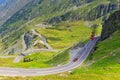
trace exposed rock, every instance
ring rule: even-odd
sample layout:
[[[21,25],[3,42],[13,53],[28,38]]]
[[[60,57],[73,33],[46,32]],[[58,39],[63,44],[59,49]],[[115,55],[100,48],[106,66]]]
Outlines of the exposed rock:
[[[103,16],[114,10],[118,9],[118,4],[114,4],[110,3],[106,5],[104,4],[102,4],[94,8],[89,11],[86,17],[86,20],[94,20]]]
[[[115,12],[104,22],[103,27],[102,33],[101,36],[102,41],[103,40],[107,38],[114,32],[118,30],[120,30],[120,10]]]
[[[75,13],[75,12],[70,11],[63,14],[59,16],[53,17],[47,20],[48,23],[53,24],[58,23],[62,21],[67,21],[68,20],[72,21],[84,19],[85,20],[92,21],[90,20],[95,20],[105,15],[106,15],[111,12],[118,9],[119,7],[119,5],[117,4],[110,3],[108,4],[103,4],[96,6],[93,8],[92,8],[89,10],[85,12],[84,11],[82,12],[83,11],[79,12]],[[80,0],[71,0],[71,2],[75,3]],[[93,1],[91,0],[86,0],[85,4],[86,3],[88,2],[88,3]]]

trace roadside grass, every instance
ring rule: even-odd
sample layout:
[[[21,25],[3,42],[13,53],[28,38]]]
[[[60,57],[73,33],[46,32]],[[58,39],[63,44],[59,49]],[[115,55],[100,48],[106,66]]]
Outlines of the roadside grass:
[[[48,61],[50,59],[56,55],[56,52],[51,52],[43,51],[41,52],[35,52],[25,57],[25,58],[29,58],[34,61],[34,60],[38,62]]]
[[[43,68],[54,67],[60,64],[62,65],[68,62],[69,60],[69,50],[68,49],[61,52],[56,53],[58,52],[47,52],[47,51],[32,53],[32,54],[25,57],[26,58],[31,60],[32,61],[24,62],[23,61],[24,59],[21,60],[21,62],[17,63],[13,63],[14,59],[15,58],[0,58],[0,64],[1,62],[0,66],[3,67],[8,67],[23,68]]]
[[[60,73],[62,74],[52,75],[47,76],[43,76],[39,77],[41,76],[29,77],[1,77],[1,79],[6,80],[119,80],[119,78],[120,76],[116,76],[116,74],[112,74],[114,75],[112,77],[110,73],[110,75],[103,75],[105,74],[102,75],[93,73],[87,74],[86,73],[76,74],[71,75],[67,73]]]
[[[68,62],[70,57],[69,54],[69,49],[69,48],[62,51],[55,55],[53,56],[55,57],[53,57],[47,61],[46,62],[47,64],[51,64],[51,62],[53,66],[56,65],[54,66],[58,65],[62,65]]]
[[[52,52],[42,51],[43,52],[38,52],[32,53],[32,54],[27,56],[20,61],[22,62],[17,63],[16,66],[17,67],[32,68],[41,68],[52,67],[51,64],[53,63],[49,64],[44,63],[55,56],[54,55],[58,54],[56,52]],[[24,61],[24,60],[25,58],[29,60],[31,61],[25,62]]]
[[[23,62],[23,61],[17,64],[20,64],[18,65],[24,64],[22,66],[26,67],[25,66],[27,67],[25,68],[29,68],[31,65],[31,68],[41,68],[54,67],[60,64],[64,64],[68,62],[69,60],[69,55],[68,50],[66,50],[62,52],[57,52],[59,53],[55,52],[40,52],[34,53],[28,56],[25,57],[32,60],[31,62]],[[35,65],[32,65],[33,64]]]
[[[119,37],[120,33],[119,31],[118,31],[114,33],[111,37],[106,40],[101,42],[97,45],[98,47],[97,52],[96,50],[93,56],[93,58],[94,60],[99,59],[102,57],[103,57],[109,54],[113,54],[114,50],[117,50],[115,49],[120,48],[120,40],[119,42],[120,38],[120,35]]]
[[[12,62],[14,59],[15,58],[0,58],[0,66],[3,67],[10,67],[8,66],[13,65]]]

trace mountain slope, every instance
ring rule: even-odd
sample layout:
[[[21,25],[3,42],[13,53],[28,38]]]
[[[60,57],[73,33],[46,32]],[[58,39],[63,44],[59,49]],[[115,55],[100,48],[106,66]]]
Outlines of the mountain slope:
[[[6,23],[6,20],[10,18],[12,15],[18,11],[29,2],[32,0],[6,0],[3,2],[1,2],[0,7],[0,27],[5,21]]]
[[[99,42],[97,46],[98,47],[96,51],[95,50],[94,54],[91,54],[88,59],[84,62],[83,66],[72,71],[72,74],[70,74],[67,72],[54,75],[38,77],[24,77],[24,79],[32,79],[42,80],[46,79],[55,80],[72,80],[76,79],[81,80],[97,80],[95,79],[100,80],[119,80],[120,76],[120,47],[120,30],[117,29],[114,33],[113,32],[111,36],[110,34],[110,38],[105,39],[107,40],[101,41]],[[107,19],[107,22],[111,22],[112,21],[113,23],[104,23],[104,28],[106,27],[107,29],[111,28],[111,26],[107,27],[106,25],[105,27],[105,24],[114,25],[116,25],[116,27],[119,27],[120,25],[112,24],[117,21],[119,21],[120,16],[115,14],[120,13],[120,11],[117,11],[111,15],[110,18]],[[9,78],[5,79],[12,80],[13,78],[13,77],[9,77]],[[18,77],[14,77],[14,78],[14,79],[18,79]],[[19,79],[23,79],[22,77],[19,77]],[[110,31],[115,31],[111,29]],[[120,22],[116,23],[119,24],[119,23]],[[116,16],[118,17],[115,17]],[[3,78],[4,80],[4,77]]]
[[[63,43],[71,43],[74,41],[78,41],[75,39],[81,40],[76,37],[87,37],[89,33],[89,28],[87,27],[87,30],[84,21],[78,21],[77,23],[77,20],[82,20],[78,17],[81,16],[76,14],[80,12],[78,11],[84,12],[85,10],[85,15],[89,15],[90,13],[89,19],[86,18],[86,16],[81,17],[85,20],[93,20],[93,23],[95,23],[94,20],[98,19],[98,22],[101,22],[101,17],[109,17],[105,19],[104,20],[102,33],[101,35],[101,39],[104,40],[99,42],[94,53],[90,55],[83,65],[83,66],[72,71],[72,75],[67,72],[59,74],[47,76],[37,77],[23,77],[25,78],[19,77],[1,77],[5,80],[11,80],[16,79],[16,80],[20,79],[21,80],[25,79],[36,80],[63,80],[76,80],[74,79],[81,80],[119,80],[120,78],[120,29],[120,23],[119,25],[120,17],[120,10],[114,12],[115,9],[111,9],[114,7],[107,7],[107,10],[105,6],[106,5],[110,6],[109,1],[108,2],[106,0],[101,0],[103,5],[103,3],[104,3],[104,7],[102,5],[102,8],[100,11],[101,13],[99,14],[99,9],[101,5],[101,3],[91,2],[91,0],[90,1],[90,3],[85,3],[88,5],[81,6],[81,7],[74,10],[70,10],[70,14],[68,8],[63,8],[68,11],[68,13],[63,11],[59,12],[59,9],[54,11],[53,10],[53,6],[51,6],[52,8],[49,8],[50,13],[45,13],[49,9],[45,9],[48,4],[42,9],[46,11],[44,13],[44,11],[39,12],[38,8],[40,8],[37,6],[43,5],[48,2],[46,1],[40,2],[40,4],[36,1],[33,6],[35,7],[29,8],[31,4],[27,4],[28,8],[26,8],[26,7],[19,11],[12,17],[3,25],[5,27],[0,28],[0,30],[4,30],[6,32],[1,32],[1,39],[0,48],[1,46],[5,46],[1,49],[5,50],[4,49],[17,44],[21,42],[20,39],[19,41],[21,35],[29,31],[34,28],[37,29],[38,33],[42,33],[48,40],[48,43],[53,43],[51,44],[58,48],[58,47],[63,48],[63,47],[67,48],[66,47]],[[81,5],[77,3],[80,3],[75,1],[79,0],[71,0],[77,2],[73,4],[72,5],[78,6]],[[44,25],[47,24],[52,24],[52,25],[52,27],[48,27],[44,28],[43,26],[51,26],[51,25]],[[58,60],[59,54],[58,56],[58,57],[52,61],[53,63]],[[115,0],[117,1],[115,3],[114,0],[109,0],[114,2],[114,5],[118,1],[119,3],[119,0]],[[10,59],[3,59],[3,62],[5,62]],[[23,65],[31,63],[29,61],[28,63],[23,63],[25,64]],[[36,66],[34,63],[31,67]],[[88,10],[89,14],[87,14],[86,10]],[[16,65],[20,67],[20,64],[16,64]],[[57,0],[50,0],[54,2]],[[97,12],[97,16],[95,16],[96,11]],[[61,41],[60,43],[58,42],[62,40],[63,40],[61,44]],[[35,26],[39,24],[41,26]],[[18,47],[12,47],[15,49]],[[35,12],[37,12],[38,10],[39,14]],[[34,13],[36,15],[33,17]],[[64,58],[65,59],[66,58],[62,56],[62,58]],[[5,65],[4,63],[0,65]],[[9,62],[9,60],[8,63],[13,64]],[[64,1],[62,4],[65,3]],[[65,61],[60,60],[63,62]],[[62,1],[63,0],[59,1],[62,2]],[[106,2],[104,2],[102,1],[106,1]],[[102,12],[106,11],[105,12],[105,13]],[[14,18],[18,17],[17,18],[17,19]],[[88,26],[89,25],[91,24],[86,25]],[[36,61],[36,59],[33,60]],[[42,24],[42,29],[41,27]],[[83,27],[78,27],[81,26]],[[63,34],[65,35],[60,35]],[[85,35],[80,35],[83,34]],[[60,46],[63,45],[65,46]]]
[[[54,24],[65,21],[69,21],[86,20],[93,20],[93,21],[117,9],[118,9],[118,4],[116,3],[120,1],[118,0],[113,1],[115,2],[104,0],[100,0],[102,1],[96,0],[97,1],[89,0],[62,0],[58,1],[54,0],[33,0],[35,1],[31,1],[25,6],[20,10],[17,12],[3,24],[0,28],[0,36],[1,40],[0,42],[3,47],[2,46],[1,51],[3,51],[7,49],[11,46],[16,44],[18,39],[20,39],[21,35],[22,35],[26,32],[32,28],[35,28],[36,25],[40,23],[50,24]],[[102,12],[106,11],[106,13],[104,13]],[[97,13],[97,16],[95,16],[96,14],[94,13]],[[22,2],[24,1],[19,0]],[[100,11],[101,13],[99,13]],[[31,25],[28,25],[29,24]]]
[[[33,79],[38,80],[50,79],[51,80],[72,80],[76,79],[81,80],[97,80],[95,79],[100,80],[119,80],[120,74],[120,68],[119,70],[120,66],[120,41],[119,43],[120,37],[120,32],[119,30],[115,32],[111,35],[111,38],[109,38],[104,41],[98,42],[100,43],[96,46],[98,47],[94,54],[89,56],[89,57],[82,66],[83,67],[80,67],[72,71],[72,74],[70,74],[67,72],[54,75],[44,76],[26,77],[22,78],[24,77],[1,77],[5,80],[11,80],[15,79],[16,80],[20,79],[21,80],[25,79],[26,80],[28,79],[33,80]]]
[[[107,38],[114,32],[115,32],[115,31],[120,29],[120,22],[119,24],[120,18],[120,10],[118,11],[116,11],[113,15],[112,13],[112,17],[111,15],[108,20],[104,22],[102,33],[101,39],[103,40]]]

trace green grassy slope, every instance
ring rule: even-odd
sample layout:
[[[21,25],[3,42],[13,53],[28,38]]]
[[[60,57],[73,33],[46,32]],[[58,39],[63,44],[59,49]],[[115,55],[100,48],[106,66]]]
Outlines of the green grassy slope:
[[[22,61],[18,63],[13,63],[14,58],[0,58],[0,64],[1,62],[0,66],[3,67],[7,67],[22,68],[43,68],[54,67],[58,65],[62,65],[68,62],[69,60],[69,50],[68,49],[61,52],[47,52],[47,51],[32,53],[32,54],[25,57],[27,60],[31,60],[27,62],[24,62],[24,59],[20,60]]]
[[[73,69],[73,74],[70,74],[67,72],[59,74],[46,76],[38,77],[23,77],[25,78],[19,77],[1,77],[6,80],[10,80],[15,79],[15,80],[19,79],[26,80],[76,80],[74,79],[81,80],[120,80],[120,68],[119,70],[120,66],[120,41],[119,43],[120,37],[120,31],[118,31],[114,33],[111,37],[111,38],[108,39],[102,42],[101,42],[96,46],[100,47],[97,49],[92,57],[92,60],[88,62],[92,62],[91,63],[89,66],[88,63],[87,63],[89,59],[82,65],[83,66],[78,68],[74,70]]]
[[[84,18],[87,20],[89,17],[89,16],[93,17],[98,18],[104,15],[101,14],[103,13],[99,13],[99,9],[102,3],[103,4],[105,5],[104,9],[101,9],[101,12],[103,12],[105,10],[109,9],[108,6],[110,2],[115,4],[120,1],[119,0],[115,0],[114,2],[106,0],[96,0],[89,3],[89,0],[76,0],[78,1],[70,0],[62,0],[58,1],[54,0],[55,1],[45,0],[36,0],[33,2],[31,2],[28,4],[22,9],[15,14],[9,19],[7,20],[5,24],[3,24],[0,28],[0,43],[2,46],[0,51],[2,52],[3,51],[11,46],[12,46],[17,43],[16,42],[19,38],[20,40],[21,35],[26,32],[32,28],[35,28],[35,25],[41,23],[45,22],[49,23],[49,20],[52,24],[53,23],[57,21],[57,22],[66,21],[73,21],[80,20]],[[97,12],[99,16],[97,17],[95,17],[95,16]],[[108,10],[108,14],[110,11],[111,10]],[[111,12],[113,10],[112,8]],[[18,34],[15,33],[18,32]],[[32,25],[27,25],[30,24]]]
[[[60,50],[60,52],[46,52],[48,51],[34,53],[31,55],[25,57],[27,58],[29,58],[34,61],[27,62],[23,62],[23,60],[19,63],[13,63],[14,58],[9,58],[8,60],[4,59],[2,59],[0,60],[2,64],[0,64],[0,66],[9,67],[18,67],[33,68],[37,68],[35,67],[39,68],[50,67],[55,66],[61,64],[65,64],[69,59],[69,51],[68,47],[69,48],[78,42],[80,42],[82,40],[86,40],[88,39],[90,35],[92,30],[91,28],[86,26],[85,23],[86,22],[80,21],[77,21],[73,22],[66,22],[62,23],[64,22],[58,24],[58,25],[44,29],[44,28],[37,27],[36,29],[37,31],[38,32],[43,35],[47,38],[47,41],[53,48],[54,49]],[[31,25],[30,23],[28,26]]]
[[[74,43],[78,42],[83,39],[84,40],[86,40],[89,36],[91,32],[91,28],[87,27],[91,24],[86,24],[86,22],[76,19],[71,22],[69,19],[71,17],[76,16],[78,17],[77,13],[83,11],[81,12],[86,13],[82,15],[86,15],[90,10],[94,15],[97,8],[95,7],[101,4],[108,4],[111,0],[110,1],[106,0],[96,0],[92,3],[82,6],[81,7],[74,10],[70,10],[70,12],[72,12],[72,14],[66,17],[65,21],[60,21],[59,23],[55,24],[51,27],[45,29],[43,28],[37,27],[36,24],[42,23],[55,17],[59,18],[67,12],[64,11],[69,11],[69,7],[70,8],[74,6],[73,4],[68,6],[65,4],[69,4],[64,0],[59,1],[59,3],[55,5],[51,4],[50,0],[49,1],[45,0],[44,0],[42,4],[41,1],[39,6],[37,2],[34,3],[32,10],[29,4],[29,8],[25,8],[25,13],[24,15],[24,10],[23,8],[23,12],[18,12],[11,21],[9,24],[9,19],[7,24],[4,24],[4,25],[0,30],[5,30],[5,33],[1,32],[1,34],[0,49],[3,50],[15,44],[17,39],[20,39],[20,36],[27,31],[32,29],[32,28],[36,29],[39,33],[43,35],[47,38],[47,42],[55,49],[64,50],[68,47],[72,46]],[[6,80],[56,80],[97,80],[119,80],[120,74],[120,69],[119,71],[120,65],[120,44],[119,40],[120,40],[119,34],[120,36],[120,31],[117,31],[108,39],[102,42],[101,42],[96,46],[100,47],[95,51],[94,55],[90,55],[89,57],[82,66],[74,70],[73,69],[73,74],[70,74],[67,72],[59,74],[46,76],[38,77],[23,77],[25,78],[19,77],[0,77],[1,79]],[[21,61],[20,63],[13,63],[13,58],[4,59],[0,59],[1,64],[0,65],[0,66],[7,67],[15,67],[34,68],[38,68],[51,67],[55,65],[62,64],[66,63],[69,59],[69,55],[67,50],[65,52],[58,54],[59,53],[50,52],[46,52],[36,53],[28,56],[26,57],[30,57],[33,61],[29,62],[25,62],[25,63]],[[92,22],[92,24],[97,22],[99,25],[102,21],[98,20]],[[23,24],[30,21],[31,22],[24,25]],[[116,2],[119,2],[119,0],[116,0]],[[41,6],[45,6],[42,9]],[[39,14],[34,12],[40,12]],[[45,8],[49,6],[48,5],[51,7],[47,8]],[[15,19],[16,15],[18,18]],[[48,14],[46,12],[49,10]],[[17,14],[20,13],[18,17]],[[14,22],[14,18],[15,20],[17,22]],[[43,10],[44,11],[39,11],[39,10]],[[46,3],[50,3],[48,4],[46,5]],[[93,14],[91,17],[94,16]],[[97,33],[100,33],[100,29],[99,32]],[[29,13],[29,14],[26,13],[30,12]],[[40,0],[35,0],[38,1]],[[75,21],[78,20],[80,21]]]
[[[119,71],[120,65],[120,41],[119,43],[120,37],[120,31],[115,32],[109,39],[108,39],[102,42],[101,42],[96,46],[100,47],[97,49],[92,57],[91,65],[82,67],[81,69],[78,69],[74,71],[75,74],[79,73],[80,74],[92,74],[89,80],[91,80],[98,76],[99,76],[99,79],[97,80],[119,80],[120,74],[120,69]]]
[[[75,43],[80,41],[80,40],[89,38],[89,34],[90,34],[92,30],[89,26],[88,28],[83,21],[78,21],[74,22],[64,22],[50,28],[45,29],[39,28],[36,29],[39,33],[44,35],[45,37],[46,35],[47,41],[54,49],[63,49],[67,47],[71,46]]]

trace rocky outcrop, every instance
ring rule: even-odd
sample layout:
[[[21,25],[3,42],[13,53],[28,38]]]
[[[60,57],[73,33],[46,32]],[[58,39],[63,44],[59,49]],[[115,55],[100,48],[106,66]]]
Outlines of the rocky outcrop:
[[[64,21],[69,20],[71,15],[73,15],[72,12],[68,12],[60,16],[56,17],[54,17],[48,20],[47,22],[51,24],[58,23],[62,21]]]
[[[120,30],[120,10],[115,12],[104,22],[103,27],[102,33],[101,36],[102,41],[103,40],[107,38],[114,32],[118,30]]]
[[[25,34],[24,39],[25,43],[27,47],[27,48],[32,44],[33,36],[31,32],[29,31]]]
[[[111,12],[118,9],[119,7],[120,6],[116,3],[117,4],[113,3],[115,4],[112,3],[108,3],[110,4],[101,4],[94,7],[88,10],[84,11],[77,12],[71,11],[65,13],[59,16],[53,17],[46,21],[51,24],[53,24],[58,23],[62,21],[67,21],[68,20],[72,21],[84,19],[85,20],[92,21],[90,20],[95,20],[105,15],[106,15]],[[92,2],[92,0],[86,0],[86,3],[88,3]],[[76,0],[70,0],[74,3],[78,1]]]
[[[91,20],[89,21],[94,20],[109,13],[110,12],[119,8],[119,5],[117,4],[110,3],[106,5],[104,4],[100,4],[102,5],[97,6],[89,11],[86,17],[85,16],[86,20]]]

